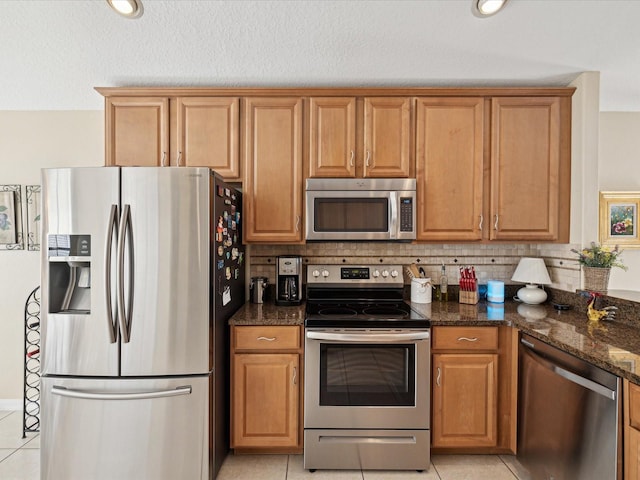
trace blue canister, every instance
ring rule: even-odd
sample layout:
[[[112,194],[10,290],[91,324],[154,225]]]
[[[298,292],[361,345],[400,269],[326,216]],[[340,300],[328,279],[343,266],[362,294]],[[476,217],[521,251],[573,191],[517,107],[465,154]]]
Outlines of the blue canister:
[[[494,303],[504,303],[504,281],[490,280],[487,283],[487,301]]]

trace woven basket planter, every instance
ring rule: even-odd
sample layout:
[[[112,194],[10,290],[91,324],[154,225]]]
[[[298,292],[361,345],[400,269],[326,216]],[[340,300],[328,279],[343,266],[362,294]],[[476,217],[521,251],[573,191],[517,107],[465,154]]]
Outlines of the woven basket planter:
[[[611,268],[588,267],[583,265],[584,279],[584,289],[590,291],[602,293],[607,293],[610,273]]]

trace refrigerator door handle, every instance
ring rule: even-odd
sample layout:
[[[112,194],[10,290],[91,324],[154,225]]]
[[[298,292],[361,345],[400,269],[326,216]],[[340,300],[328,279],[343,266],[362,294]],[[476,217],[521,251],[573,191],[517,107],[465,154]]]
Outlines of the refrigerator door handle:
[[[117,284],[118,308],[118,315],[120,323],[122,339],[124,343],[129,343],[130,339],[133,304],[134,264],[134,255],[130,205],[126,204],[123,209],[119,226],[118,243]],[[129,279],[127,305],[125,309],[125,292],[124,277],[125,255],[125,241],[127,242],[129,263]]]
[[[118,206],[112,203],[110,212],[107,230],[107,239],[105,251],[105,283],[106,305],[107,317],[110,339],[110,343],[116,343],[118,335],[118,315],[117,311],[114,312],[112,301],[112,267],[113,237],[116,236],[117,242],[118,226]]]
[[[160,398],[177,396],[182,395],[189,395],[193,392],[191,385],[187,385],[165,390],[158,390],[142,392],[128,392],[108,393],[99,391],[83,390],[76,390],[58,386],[53,386],[51,390],[52,394],[66,397],[93,400],[139,400]]]

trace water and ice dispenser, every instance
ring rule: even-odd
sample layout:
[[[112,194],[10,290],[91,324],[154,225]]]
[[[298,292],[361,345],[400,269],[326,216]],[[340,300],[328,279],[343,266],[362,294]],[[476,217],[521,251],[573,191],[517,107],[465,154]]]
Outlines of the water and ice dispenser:
[[[48,236],[49,288],[49,313],[70,314],[91,314],[91,242],[90,235],[66,235],[54,234]]]

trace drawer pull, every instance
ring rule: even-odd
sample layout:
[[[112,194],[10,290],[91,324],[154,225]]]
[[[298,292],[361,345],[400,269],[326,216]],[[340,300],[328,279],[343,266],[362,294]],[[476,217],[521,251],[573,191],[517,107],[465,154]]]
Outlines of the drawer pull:
[[[276,337],[267,337],[261,336],[256,338],[258,339],[256,340],[263,341],[267,341],[271,342],[276,340]]]
[[[458,337],[458,341],[461,341],[474,342],[478,341],[478,338],[476,337],[468,338],[470,337]]]

